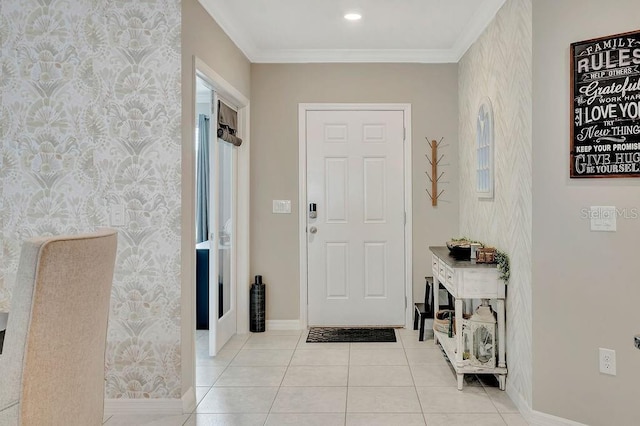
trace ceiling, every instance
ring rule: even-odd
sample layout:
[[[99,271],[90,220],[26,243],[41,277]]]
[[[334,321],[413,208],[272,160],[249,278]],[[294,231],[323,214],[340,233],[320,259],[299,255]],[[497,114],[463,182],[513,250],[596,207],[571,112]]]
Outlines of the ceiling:
[[[328,62],[401,62],[434,63],[457,62],[490,22],[506,0],[198,0],[252,63]],[[353,22],[344,19],[342,15],[353,10],[363,15],[361,20]]]

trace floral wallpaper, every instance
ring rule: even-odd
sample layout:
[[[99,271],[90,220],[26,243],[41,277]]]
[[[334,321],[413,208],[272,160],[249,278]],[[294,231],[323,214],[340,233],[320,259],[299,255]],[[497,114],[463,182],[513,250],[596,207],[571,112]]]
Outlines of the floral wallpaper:
[[[124,226],[119,226],[119,244],[107,343],[106,398],[181,398],[180,321],[180,196],[181,50],[181,0],[1,0],[0,7],[0,135],[2,142],[0,154],[0,251],[0,310],[10,310],[10,290],[14,281],[22,240],[37,235],[84,232],[110,224],[111,211],[123,205],[125,214]]]

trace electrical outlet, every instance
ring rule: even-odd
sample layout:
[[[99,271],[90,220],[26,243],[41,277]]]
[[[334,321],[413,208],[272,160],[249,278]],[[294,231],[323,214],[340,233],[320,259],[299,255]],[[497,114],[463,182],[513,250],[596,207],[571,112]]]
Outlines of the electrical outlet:
[[[601,373],[606,374],[612,375],[616,375],[616,358],[615,351],[610,349],[599,348],[599,368]]]

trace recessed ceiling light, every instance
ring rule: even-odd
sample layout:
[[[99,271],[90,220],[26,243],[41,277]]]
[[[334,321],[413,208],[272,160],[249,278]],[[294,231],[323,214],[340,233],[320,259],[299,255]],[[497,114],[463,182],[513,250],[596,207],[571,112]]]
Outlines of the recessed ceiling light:
[[[358,13],[352,12],[353,13],[348,13],[344,15],[344,18],[351,21],[356,21],[361,19],[362,17],[362,15]]]

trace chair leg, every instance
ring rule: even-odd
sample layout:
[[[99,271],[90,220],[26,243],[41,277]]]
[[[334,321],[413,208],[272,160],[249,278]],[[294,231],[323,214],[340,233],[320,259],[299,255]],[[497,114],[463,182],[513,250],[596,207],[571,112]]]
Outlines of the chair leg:
[[[418,330],[418,318],[420,314],[419,314],[418,310],[414,308],[414,317],[413,330]]]
[[[420,326],[419,337],[419,341],[424,341],[424,335],[425,327],[426,315],[421,315],[420,318]]]

